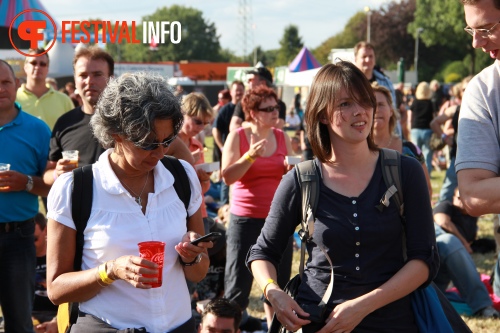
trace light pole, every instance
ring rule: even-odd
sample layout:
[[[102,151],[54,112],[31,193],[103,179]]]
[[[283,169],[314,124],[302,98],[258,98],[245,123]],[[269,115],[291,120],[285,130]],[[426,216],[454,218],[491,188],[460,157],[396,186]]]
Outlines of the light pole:
[[[418,56],[419,38],[420,34],[424,31],[424,28],[420,27],[416,30],[415,48],[415,52],[414,63],[415,72],[417,83],[417,85],[419,81],[418,78]]]
[[[369,7],[365,7],[364,10],[366,12],[367,16],[367,42],[370,43],[371,39],[371,11]]]

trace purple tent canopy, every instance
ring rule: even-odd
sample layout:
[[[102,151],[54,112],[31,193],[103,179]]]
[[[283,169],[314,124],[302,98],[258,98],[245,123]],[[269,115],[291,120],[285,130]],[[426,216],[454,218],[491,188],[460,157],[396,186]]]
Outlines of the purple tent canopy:
[[[321,65],[315,58],[309,50],[305,47],[303,47],[299,53],[288,67],[290,72],[298,72],[312,69],[316,68],[321,67]]]
[[[39,0],[0,0],[0,26],[9,27],[14,18],[20,13],[25,10],[30,9],[36,9],[41,10],[48,14],[47,10],[44,7]],[[47,30],[53,31],[53,27],[51,22],[46,16],[39,12],[29,12],[24,14],[19,18],[16,21],[13,27],[17,29],[20,23],[25,20],[43,20],[47,21]]]

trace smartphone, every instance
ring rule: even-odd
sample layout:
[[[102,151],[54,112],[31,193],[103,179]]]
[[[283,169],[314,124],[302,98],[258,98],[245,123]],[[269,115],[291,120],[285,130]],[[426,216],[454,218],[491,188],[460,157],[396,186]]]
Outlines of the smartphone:
[[[211,233],[191,241],[191,244],[196,245],[201,242],[205,242],[214,241],[218,239],[222,234],[219,232],[211,232]]]

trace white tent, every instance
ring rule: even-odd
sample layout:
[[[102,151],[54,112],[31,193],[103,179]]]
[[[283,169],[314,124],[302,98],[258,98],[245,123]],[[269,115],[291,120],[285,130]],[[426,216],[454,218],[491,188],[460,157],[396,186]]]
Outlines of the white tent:
[[[287,86],[308,87],[310,86],[314,77],[320,69],[321,68],[316,68],[314,69],[292,73],[287,70],[287,72],[285,76],[284,84]]]
[[[73,76],[73,69],[72,65],[74,53],[74,49],[72,45],[56,41],[54,45],[48,52],[50,60],[50,63],[48,76],[55,78]]]

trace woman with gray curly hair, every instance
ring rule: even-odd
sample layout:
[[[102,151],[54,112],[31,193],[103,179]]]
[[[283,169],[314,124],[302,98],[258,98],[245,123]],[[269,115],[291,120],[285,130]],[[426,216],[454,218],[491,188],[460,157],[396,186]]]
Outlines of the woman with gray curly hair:
[[[191,316],[190,297],[185,280],[200,281],[207,273],[209,261],[206,249],[212,246],[212,242],[204,242],[194,245],[189,242],[204,234],[200,207],[201,201],[201,187],[193,167],[185,161],[180,161],[188,176],[191,196],[187,210],[173,187],[175,179],[160,161],[167,152],[170,144],[176,137],[183,123],[183,116],[178,102],[164,78],[150,73],[124,74],[111,81],[103,92],[90,123],[95,136],[106,150],[92,167],[93,177],[93,197],[91,213],[85,229],[81,271],[74,271],[73,267],[76,245],[76,228],[71,213],[73,173],[62,174],[54,184],[48,198],[48,259],[47,280],[49,297],[54,304],[79,301],[79,317],[71,332],[111,332],[134,328],[133,332],[195,332],[194,321]],[[165,248],[161,282],[156,276],[161,267],[153,262],[140,257],[137,246],[140,241],[164,241]]]

